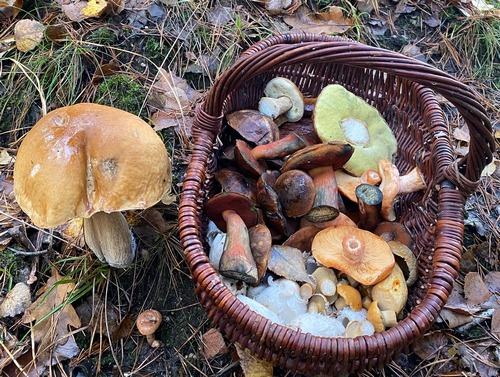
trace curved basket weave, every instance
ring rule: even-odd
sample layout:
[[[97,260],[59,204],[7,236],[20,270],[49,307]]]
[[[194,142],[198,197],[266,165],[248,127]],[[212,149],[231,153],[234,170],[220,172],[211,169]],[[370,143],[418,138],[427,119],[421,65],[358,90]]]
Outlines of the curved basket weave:
[[[201,304],[205,307],[213,326],[218,326],[229,340],[249,349],[260,357],[291,370],[307,373],[355,372],[386,364],[398,356],[401,351],[408,352],[410,344],[429,328],[446,301],[457,275],[461,253],[463,230],[463,212],[466,197],[475,190],[483,167],[491,161],[494,144],[490,124],[483,109],[467,86],[431,66],[400,54],[335,37],[299,33],[279,35],[259,42],[246,51],[215,83],[203,104],[198,108],[193,129],[194,147],[184,182],[179,212],[179,227],[181,240]],[[324,86],[331,83],[339,83],[378,108],[392,129],[398,141],[396,164],[403,175],[418,163],[427,181],[428,191],[402,196],[397,209],[400,220],[413,234],[419,266],[419,280],[411,288],[405,316],[395,327],[378,334],[353,338],[324,338],[298,332],[273,323],[252,311],[229,291],[210,264],[205,251],[204,230],[206,222],[202,214],[203,205],[209,190],[215,161],[214,148],[216,137],[220,134],[224,115],[232,111],[250,107],[262,96],[264,86],[273,76],[286,76],[296,83],[306,96],[316,97]],[[440,93],[455,105],[468,126],[471,138],[468,155],[455,162],[447,125],[437,101],[435,92]]]

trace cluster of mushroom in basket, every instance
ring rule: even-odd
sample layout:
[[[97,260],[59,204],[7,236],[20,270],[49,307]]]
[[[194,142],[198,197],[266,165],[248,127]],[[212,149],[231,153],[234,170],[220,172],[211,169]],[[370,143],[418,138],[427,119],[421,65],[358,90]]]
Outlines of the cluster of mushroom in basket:
[[[236,132],[236,141],[227,146],[218,161],[221,167],[214,175],[222,191],[206,201],[204,211],[209,220],[207,238],[210,248],[210,261],[228,287],[254,311],[277,323],[318,336],[337,337],[352,337],[375,334],[395,325],[407,301],[408,287],[417,280],[417,261],[411,249],[413,241],[404,226],[395,221],[394,203],[397,196],[425,189],[425,183],[417,167],[402,176],[391,160],[397,149],[395,137],[385,121],[376,109],[339,84],[332,84],[323,88],[317,98],[305,98],[293,82],[283,77],[276,77],[267,83],[257,109],[239,110],[227,115],[227,123]]]

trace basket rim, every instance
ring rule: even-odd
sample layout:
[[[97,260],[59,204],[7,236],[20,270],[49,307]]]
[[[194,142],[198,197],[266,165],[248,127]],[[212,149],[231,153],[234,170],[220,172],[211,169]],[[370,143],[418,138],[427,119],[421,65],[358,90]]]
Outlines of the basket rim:
[[[411,341],[422,335],[436,318],[450,293],[458,271],[463,231],[463,209],[466,197],[471,187],[456,187],[456,180],[450,180],[448,175],[444,174],[438,194],[438,213],[435,228],[435,246],[433,270],[429,279],[429,286],[420,304],[414,307],[409,314],[394,327],[377,334],[353,338],[328,338],[316,336],[273,323],[268,319],[254,312],[234,295],[221,280],[204,251],[199,219],[202,214],[198,206],[204,202],[203,189],[206,171],[214,140],[220,128],[223,115],[223,101],[214,99],[217,95],[222,98],[236,86],[230,80],[237,80],[238,69],[249,64],[256,53],[273,49],[273,60],[278,55],[274,51],[284,46],[290,51],[287,42],[300,48],[312,49],[321,42],[299,42],[304,35],[291,34],[260,42],[246,51],[214,86],[203,104],[198,107],[195,122],[197,128],[194,132],[195,139],[192,156],[185,178],[179,211],[179,230],[187,261],[197,287],[196,291],[206,309],[212,305],[209,315],[216,326],[222,321],[237,323],[238,319],[245,319],[245,332],[235,330],[228,334],[231,340],[247,336],[247,343],[259,338],[259,345],[246,344],[264,355],[263,347],[287,349],[291,344],[305,351],[301,358],[324,355],[330,360],[343,360],[349,350],[383,350],[387,353],[385,359],[390,359],[396,349],[407,348]],[[342,58],[346,60],[346,45],[359,47],[360,43],[337,38],[327,39],[328,43],[341,43]],[[473,98],[473,113],[484,111]],[[463,96],[471,96],[470,92],[460,93],[464,85],[460,83],[456,92]],[[440,92],[439,86],[431,85],[430,89],[418,83],[419,87]],[[489,129],[484,114],[478,118],[484,127]],[[390,72],[400,72],[401,68],[398,60]],[[460,97],[461,109],[468,108]],[[488,137],[484,137],[484,146],[489,143]],[[401,54],[390,52],[390,58]],[[371,53],[380,49],[369,48]],[[476,170],[482,163],[475,163]],[[299,355],[294,362],[299,363]],[[447,82],[451,76],[445,76]],[[467,117],[472,112],[467,110]],[[363,355],[356,355],[358,360]],[[404,63],[409,62],[405,56]],[[385,64],[384,71],[389,70]]]

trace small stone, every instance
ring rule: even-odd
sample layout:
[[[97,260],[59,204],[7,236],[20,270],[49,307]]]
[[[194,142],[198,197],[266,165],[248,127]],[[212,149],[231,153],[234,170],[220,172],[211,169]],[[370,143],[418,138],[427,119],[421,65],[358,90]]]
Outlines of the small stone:
[[[204,333],[202,338],[203,344],[203,353],[207,359],[211,359],[219,355],[222,355],[228,352],[228,349],[224,341],[222,334],[216,329],[213,328]]]

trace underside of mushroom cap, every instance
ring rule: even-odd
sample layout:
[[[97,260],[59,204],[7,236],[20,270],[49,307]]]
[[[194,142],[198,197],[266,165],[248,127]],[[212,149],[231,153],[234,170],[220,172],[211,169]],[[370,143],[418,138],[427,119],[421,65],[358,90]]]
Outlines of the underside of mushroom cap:
[[[378,169],[378,160],[383,159],[391,160],[397,149],[397,145],[395,137],[387,124],[376,109],[357,96],[347,90],[342,85],[333,84],[325,87],[319,95],[313,114],[314,126],[318,135],[323,142],[332,141],[342,141],[347,142],[353,146],[355,150],[351,158],[344,164],[344,169],[357,176],[361,176],[367,169]]]

